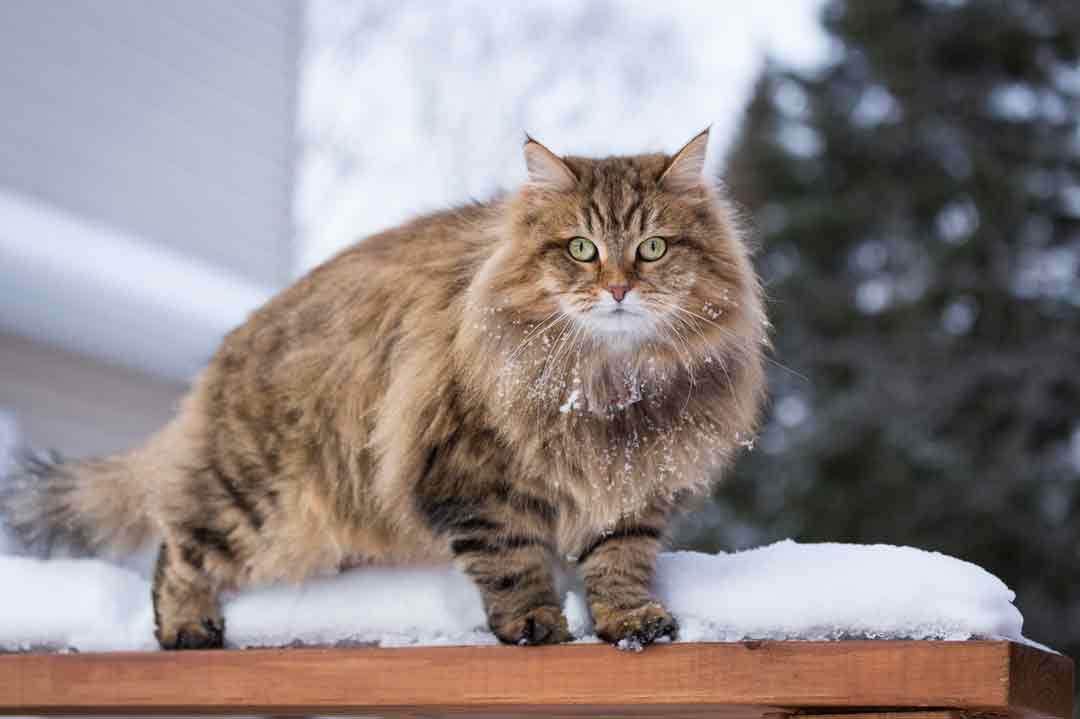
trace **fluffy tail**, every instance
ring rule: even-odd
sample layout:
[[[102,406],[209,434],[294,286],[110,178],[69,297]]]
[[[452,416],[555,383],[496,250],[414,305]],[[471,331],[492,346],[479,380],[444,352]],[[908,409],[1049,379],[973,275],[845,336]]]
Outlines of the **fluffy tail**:
[[[54,453],[45,456],[27,453],[18,459],[13,475],[0,482],[0,518],[26,551],[41,557],[57,554],[84,556],[104,554],[121,555],[134,552],[152,536],[154,531],[147,509],[145,486],[138,480],[127,456],[66,462]]]

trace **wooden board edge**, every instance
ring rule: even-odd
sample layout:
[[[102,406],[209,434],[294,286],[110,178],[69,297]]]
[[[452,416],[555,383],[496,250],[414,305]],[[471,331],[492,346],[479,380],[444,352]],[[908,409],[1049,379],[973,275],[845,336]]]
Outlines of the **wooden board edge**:
[[[1072,660],[1006,641],[958,642],[851,641],[831,642],[753,642],[738,644],[678,644],[653,648],[640,655],[626,655],[602,645],[573,645],[547,648],[465,647],[245,650],[207,652],[0,656],[0,714],[142,713],[281,714],[391,713],[397,711],[458,713],[482,707],[507,715],[539,706],[573,715],[618,703],[659,714],[690,706],[719,709],[739,706],[788,714],[899,710],[903,712],[959,709],[1036,719],[1071,719]],[[301,689],[291,694],[280,686],[296,680],[326,686],[325,693]],[[122,689],[110,686],[116,676],[129,683]],[[912,691],[897,690],[905,681]]]
[[[762,719],[970,719],[969,712],[961,709],[933,710],[926,710],[914,709],[912,710],[882,711],[858,711],[838,713],[798,712],[767,712],[763,714]]]
[[[1009,642],[1009,703],[1013,715],[1033,719],[1072,718],[1075,698],[1075,663],[1070,657],[1041,650],[1035,647],[1014,642]]]

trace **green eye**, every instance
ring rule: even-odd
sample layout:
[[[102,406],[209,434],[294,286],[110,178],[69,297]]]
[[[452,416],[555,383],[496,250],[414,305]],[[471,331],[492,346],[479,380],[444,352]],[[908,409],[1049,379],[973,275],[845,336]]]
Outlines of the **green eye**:
[[[638,245],[637,252],[638,257],[644,261],[650,262],[658,260],[666,253],[667,247],[666,241],[660,237],[651,237],[642,242]]]
[[[568,251],[573,259],[583,262],[590,262],[597,258],[597,248],[593,242],[583,237],[575,237],[570,240],[568,244]]]

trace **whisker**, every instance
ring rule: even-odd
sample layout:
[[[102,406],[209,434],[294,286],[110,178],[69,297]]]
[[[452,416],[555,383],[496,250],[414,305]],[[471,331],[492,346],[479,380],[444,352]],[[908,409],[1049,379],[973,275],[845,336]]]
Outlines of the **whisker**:
[[[581,326],[579,322],[569,322],[565,331],[560,336],[560,341],[553,350],[553,367],[557,367],[557,363],[566,356],[565,355]]]
[[[524,336],[519,344],[506,360],[506,364],[511,364],[516,358],[539,334],[553,326],[562,318],[567,316],[561,309],[557,309],[542,320],[529,332]]]
[[[761,355],[766,362],[780,369],[809,384],[812,384],[810,378],[794,369],[787,366],[771,357],[768,352],[762,352]],[[744,352],[749,353],[752,348],[750,342],[725,329],[723,334],[735,345]]]
[[[573,322],[568,322],[561,330],[555,341],[554,345],[545,358],[540,377],[540,383],[546,385],[550,377],[550,371],[554,369],[554,365],[553,358],[557,356],[563,339],[567,332],[576,328]],[[565,315],[568,319],[570,315]]]
[[[692,386],[696,386],[696,379],[693,368],[693,357],[689,346],[683,334],[666,318],[661,318],[661,322],[669,331],[673,339],[681,343],[685,348],[685,360],[683,364],[687,372]],[[678,344],[673,344],[676,350],[677,354],[680,354],[680,349]]]
[[[687,394],[682,410],[684,413],[696,386],[696,379],[692,364],[692,357],[687,345],[686,360],[682,362],[687,372],[689,382]],[[663,317],[661,320],[666,328],[672,333],[673,337],[682,339],[685,345],[685,340],[675,327]],[[676,351],[678,354],[678,345],[675,344]]]
[[[691,316],[700,321],[710,324],[722,332],[729,341],[736,340],[735,344],[744,351],[751,349],[746,340],[734,334],[727,328],[712,320],[677,305],[660,300],[652,299],[656,303],[668,308]],[[806,376],[769,356],[767,352],[762,354],[763,359],[774,366],[789,373],[805,382],[810,383],[810,379]]]

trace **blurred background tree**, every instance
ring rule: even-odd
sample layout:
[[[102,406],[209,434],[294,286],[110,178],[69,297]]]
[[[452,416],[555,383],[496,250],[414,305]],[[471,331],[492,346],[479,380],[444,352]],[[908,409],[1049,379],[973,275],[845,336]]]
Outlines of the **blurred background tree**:
[[[1016,1],[832,0],[821,16],[834,44],[831,62],[811,73],[768,64],[759,79],[727,166],[727,182],[756,236],[775,332],[771,411],[756,446],[717,495],[716,506],[686,527],[683,543],[707,549],[731,549],[789,536],[804,541],[889,542],[939,550],[980,564],[1015,588],[1028,636],[1080,656],[1080,150],[1080,4],[1072,0]]]

